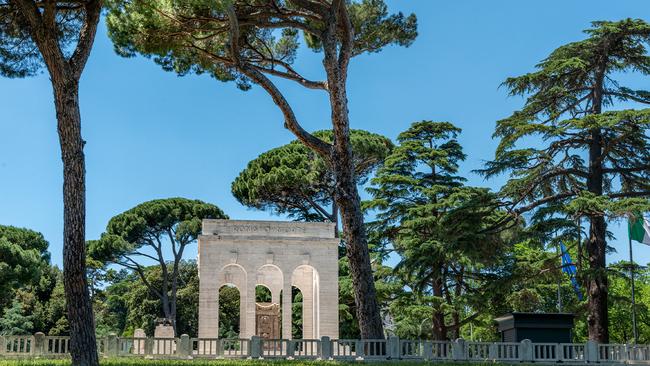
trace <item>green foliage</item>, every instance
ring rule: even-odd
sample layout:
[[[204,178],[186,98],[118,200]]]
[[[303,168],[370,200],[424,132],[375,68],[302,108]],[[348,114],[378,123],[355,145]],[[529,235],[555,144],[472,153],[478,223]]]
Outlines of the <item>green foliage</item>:
[[[232,193],[239,202],[246,206],[279,214],[285,214],[295,219],[309,221],[336,221],[336,213],[329,209],[334,193],[334,177],[330,166],[317,154],[298,141],[294,141],[288,144],[271,150],[250,161],[247,166],[232,183]],[[360,130],[352,130],[350,134],[357,183],[362,185],[388,154],[393,146],[390,140],[380,135]],[[332,142],[332,131],[318,131],[313,134],[324,141]]]
[[[227,10],[231,3],[239,19],[239,35],[246,41],[240,42],[239,65],[249,64],[263,71],[273,70],[282,67],[291,75],[291,65],[295,60],[300,43],[298,39],[299,31],[303,32],[310,47],[318,52],[322,47],[322,34],[326,27],[327,16],[323,12],[324,6],[304,6],[292,1],[280,1],[272,3],[264,1],[175,1],[112,0],[107,2],[109,11],[106,22],[117,53],[127,57],[139,54],[150,57],[165,70],[184,75],[190,73],[207,74],[221,81],[235,81],[242,90],[250,88],[250,80],[239,70],[229,47],[230,37],[228,30],[230,26]],[[370,52],[377,52],[387,45],[394,44],[409,46],[417,35],[417,22],[414,15],[406,16],[399,14],[389,15],[384,0],[347,1],[350,19],[355,31],[353,50],[354,55]],[[187,21],[180,22],[175,20],[183,18]]]
[[[124,270],[113,274],[109,282],[105,288],[98,291],[94,298],[94,307],[96,316],[97,330],[100,335],[115,333],[121,335],[132,335],[135,328],[143,328],[147,334],[152,335],[155,327],[155,320],[165,316],[160,298],[150,290],[148,286],[160,287],[162,280],[162,269],[158,265],[146,267],[144,271],[146,283],[137,274],[128,272]],[[198,269],[195,261],[180,261],[179,266],[179,286],[177,296],[177,303],[178,309],[176,326],[178,334],[187,334],[194,335],[198,334],[198,296],[199,290]]]
[[[650,126],[650,110],[600,111],[618,101],[629,101],[650,104],[649,92],[632,90],[614,79],[621,72],[636,71],[643,75],[650,74],[650,59],[647,55],[647,47],[650,40],[650,25],[641,20],[626,19],[618,22],[594,22],[592,28],[585,31],[590,38],[559,47],[537,66],[538,71],[521,76],[507,79],[504,83],[512,95],[528,96],[525,106],[508,118],[498,121],[494,136],[501,140],[494,159],[482,172],[488,177],[511,171],[512,177],[503,189],[503,195],[512,199],[514,204],[520,202],[519,211],[524,212],[543,205],[556,205],[556,210],[560,210],[574,198],[581,197],[581,203],[567,209],[570,213],[595,214],[625,210],[620,200],[635,196],[640,192],[648,191],[650,149],[647,132]],[[587,164],[595,159],[604,170],[596,177]],[[600,140],[602,151],[600,156],[589,148],[596,138]],[[588,188],[589,183],[601,178],[601,193]],[[598,201],[597,197],[583,195],[588,190],[597,195],[605,194],[608,201]],[[529,141],[542,141],[541,148],[523,147]],[[584,152],[590,152],[586,161]],[[598,212],[594,212],[593,207],[598,207]]]
[[[201,231],[201,223],[203,219],[223,219],[228,218],[218,207],[198,200],[192,200],[181,198],[172,198],[148,201],[112,218],[108,223],[106,231],[99,240],[90,242],[88,251],[91,258],[96,260],[121,264],[125,263],[125,257],[137,255],[138,250],[145,246],[156,246],[157,243],[151,243],[155,239],[168,239],[172,245],[184,246],[194,241]]]
[[[238,338],[240,333],[240,292],[236,287],[224,286],[219,291],[219,337],[224,338]]]
[[[346,254],[344,245],[339,245],[339,333],[341,339],[360,339],[360,333],[359,325],[356,316],[356,306],[354,296],[354,290],[351,276],[349,263]],[[397,296],[403,292],[404,284],[398,277],[394,275],[392,268],[383,264],[384,254],[383,248],[371,245],[370,252],[373,273],[374,277],[378,303],[383,311],[388,314],[390,306]]]
[[[629,273],[629,262],[620,262],[610,265],[609,287],[610,331],[610,337],[612,342],[619,343],[630,343],[633,339],[632,323],[631,284]],[[643,268],[636,266],[635,271],[635,291],[637,327],[639,337],[636,343],[643,344],[650,343],[650,271],[647,267]]]
[[[8,296],[9,303],[0,308],[0,322],[17,322],[25,325],[17,327],[24,330],[23,334],[30,334],[38,331],[53,335],[69,335],[69,329],[66,314],[62,272],[55,266],[43,265],[40,271],[40,277],[37,282],[24,282]]]
[[[88,253],[91,259],[90,263],[97,262],[106,265],[114,263],[132,271],[141,279],[147,290],[158,298],[165,318],[170,320],[175,330],[180,330],[176,325],[177,317],[175,305],[183,294],[179,292],[179,282],[182,278],[181,263],[186,246],[195,242],[201,232],[202,219],[226,219],[227,217],[217,206],[200,201],[181,198],[172,198],[148,201],[112,218],[108,223],[106,232],[102,234],[99,240],[89,242]],[[154,260],[158,262],[160,272],[153,276],[143,263]],[[152,326],[155,312],[150,314],[148,320],[140,319],[142,326]],[[164,255],[171,251],[173,255],[172,261],[167,260]],[[191,292],[185,296],[194,296]]]
[[[537,66],[537,71],[504,81],[511,95],[521,95],[527,98],[523,108],[497,123],[494,137],[501,139],[494,158],[481,172],[487,177],[508,173],[511,177],[500,192],[515,217],[530,212],[531,228],[544,243],[578,236],[573,221],[586,216],[590,222],[587,250],[590,266],[578,276],[589,281],[590,338],[608,343],[607,320],[607,276],[605,267],[608,235],[606,227],[606,219],[650,207],[650,137],[650,110],[605,111],[616,102],[635,102],[650,105],[650,93],[643,90],[631,90],[619,81],[621,73],[636,72],[644,77],[650,74],[650,58],[647,53],[650,42],[650,25],[642,20],[625,19],[617,22],[602,21],[593,22],[586,39],[559,47]]]
[[[0,225],[0,304],[11,298],[9,295],[10,290],[26,284],[37,282],[43,267],[47,265],[49,261],[48,243],[40,233],[28,229],[18,228],[11,226],[4,226]]]
[[[32,316],[24,313],[21,303],[15,300],[14,301],[12,307],[6,310],[2,318],[0,318],[0,335],[20,335],[31,334],[33,327]]]
[[[433,309],[434,318],[410,319],[401,314],[396,319],[397,332],[421,336],[427,335],[419,325],[426,320],[432,320],[436,339],[449,338],[448,329],[459,335],[459,327],[475,318],[487,308],[485,300],[492,288],[498,287],[499,269],[506,264],[508,241],[505,236],[488,230],[505,215],[497,210],[494,195],[484,189],[463,186],[464,179],[457,175],[459,164],[465,157],[456,138],[460,130],[448,122],[416,122],[398,137],[399,144],[381,167],[368,190],[374,198],[365,207],[378,210],[377,221],[371,224],[374,242],[392,246],[401,257],[397,269],[414,293],[405,293],[402,300],[410,304],[409,311],[415,311],[426,304]],[[469,314],[464,310],[473,305],[475,314]]]
[[[44,64],[41,54],[31,36],[29,24],[12,1],[0,0],[0,75],[7,77],[13,77],[20,78],[37,74]],[[68,57],[71,53],[70,48],[77,40],[83,19],[83,13],[82,8],[68,7],[64,15],[60,14],[54,17],[59,44]]]

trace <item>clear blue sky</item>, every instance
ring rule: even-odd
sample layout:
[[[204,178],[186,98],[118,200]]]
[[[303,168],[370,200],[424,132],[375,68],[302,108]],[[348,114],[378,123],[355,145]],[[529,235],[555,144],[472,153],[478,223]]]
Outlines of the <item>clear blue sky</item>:
[[[289,142],[293,136],[284,128],[281,115],[266,94],[258,88],[245,92],[203,76],[180,77],[163,71],[151,61],[142,58],[124,59],[115,55],[103,24],[81,83],[83,135],[86,141],[87,177],[87,238],[97,238],[111,217],[146,200],[177,196],[200,199],[217,204],[233,219],[269,219],[269,214],[244,208],[230,194],[230,184],[247,162],[268,149]],[[523,104],[520,98],[508,98],[499,85],[505,78],[531,71],[534,65],[557,46],[583,38],[581,32],[593,20],[616,20],[627,17],[650,19],[648,0],[609,1],[605,0],[481,1],[388,0],[392,11],[415,12],[419,20],[419,37],[411,48],[390,47],[380,54],[359,57],[353,61],[350,71],[349,92],[352,127],[380,133],[393,138],[412,122],[425,119],[453,122],[464,129],[461,141],[469,157],[462,168],[473,184],[498,188],[502,180],[486,181],[468,172],[492,157],[496,142],[491,139],[495,121],[508,115]],[[54,264],[62,264],[62,169],[50,83],[46,74],[37,77],[23,80],[0,79],[0,224],[28,227],[42,232],[49,241]],[[280,83],[304,125],[309,130],[328,128],[329,109],[324,93],[304,90],[292,84]],[[312,78],[321,77],[320,55],[302,51],[296,65]],[[618,238],[611,244],[619,251],[609,259],[627,257],[627,241],[624,229],[612,227]],[[637,261],[650,262],[650,247],[637,244]],[[637,86],[648,88],[648,79],[628,78]],[[195,257],[195,248],[187,257]]]

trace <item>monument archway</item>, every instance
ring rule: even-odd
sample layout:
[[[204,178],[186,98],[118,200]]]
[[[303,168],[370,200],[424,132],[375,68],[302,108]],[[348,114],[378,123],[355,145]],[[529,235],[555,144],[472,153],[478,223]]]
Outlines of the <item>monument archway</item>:
[[[199,338],[218,338],[219,320],[219,288],[226,284],[236,286],[240,292],[240,337],[247,338],[257,335],[269,336],[274,323],[259,323],[268,321],[281,308],[281,335],[283,339],[291,339],[292,320],[292,286],[298,287],[303,295],[302,319],[303,323],[303,338],[314,339],[324,336],[339,338],[338,307],[338,249],[339,241],[334,234],[335,226],[331,223],[312,223],[261,221],[204,220],[202,234],[198,239],[199,295]],[[257,303],[255,290],[258,285],[267,287],[271,294],[271,303]],[[281,293],[289,295],[280,297]]]

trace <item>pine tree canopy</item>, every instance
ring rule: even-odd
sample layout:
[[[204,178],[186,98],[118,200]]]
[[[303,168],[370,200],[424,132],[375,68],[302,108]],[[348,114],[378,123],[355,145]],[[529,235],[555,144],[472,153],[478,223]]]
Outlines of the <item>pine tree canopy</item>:
[[[527,101],[523,108],[508,118],[498,121],[494,137],[501,139],[494,161],[489,162],[482,172],[486,177],[511,172],[511,178],[502,191],[505,196],[512,199],[510,203],[521,213],[549,204],[567,203],[576,198],[586,199],[590,175],[589,156],[591,143],[597,138],[603,146],[597,160],[602,166],[602,193],[614,203],[613,210],[617,212],[622,209],[619,198],[650,197],[650,149],[648,135],[650,124],[650,110],[603,111],[617,102],[626,101],[650,104],[650,93],[644,90],[633,90],[620,84],[615,78],[623,72],[637,72],[644,76],[650,74],[650,57],[646,54],[650,39],[650,25],[641,20],[626,19],[618,22],[594,22],[592,28],[585,31],[589,38],[560,47],[537,66],[538,71],[518,77],[508,78],[504,84],[512,95],[527,96]]]
[[[288,144],[271,150],[250,161],[247,166],[232,183],[232,193],[239,202],[246,206],[279,214],[286,214],[293,218],[308,221],[335,221],[335,214],[330,208],[334,191],[334,180],[331,166],[311,150],[296,140]],[[381,164],[392,148],[392,142],[384,136],[360,130],[351,130],[350,134],[357,184],[364,184],[371,173]],[[313,135],[324,141],[332,142],[332,131],[316,131]]]
[[[0,75],[7,77],[25,77],[37,74],[44,65],[42,54],[32,36],[30,22],[23,15],[15,1],[5,0],[0,0]],[[85,61],[76,50],[82,29],[88,20],[86,18],[87,7],[96,6],[91,4],[86,5],[77,0],[58,0],[49,2],[35,1],[24,2],[30,11],[33,5],[34,10],[48,19],[52,18],[52,24],[48,23],[48,29],[32,29],[36,33],[44,33],[52,30],[57,35],[58,45],[52,45],[60,49],[62,56],[69,60],[75,65]],[[83,34],[83,42],[86,42],[87,35]]]
[[[383,166],[379,169],[368,190],[373,199],[366,203],[366,209],[377,210],[377,220],[369,224],[371,231],[371,242],[388,244],[402,257],[395,270],[406,278],[406,283],[418,293],[431,294],[430,301],[434,311],[434,333],[437,339],[448,339],[448,330],[453,330],[479,316],[479,312],[460,317],[462,307],[480,298],[484,300],[487,288],[499,284],[499,269],[508,258],[504,253],[509,243],[503,235],[486,229],[496,224],[506,214],[497,209],[495,195],[483,188],[469,187],[464,185],[465,178],[458,176],[459,164],[466,158],[457,139],[460,129],[447,122],[420,121],[413,124],[398,136],[399,144],[387,158]],[[445,320],[451,313],[454,321]]]
[[[248,1],[234,0],[199,1],[133,0],[112,0],[107,2],[109,10],[107,20],[109,35],[114,42],[117,53],[124,56],[140,54],[150,57],[166,71],[172,71],[182,75],[189,73],[206,73],[222,81],[237,81],[239,87],[245,89],[250,87],[249,79],[237,69],[236,65],[246,65],[261,72],[295,81],[305,86],[320,89],[327,89],[326,83],[311,81],[301,75],[292,67],[299,45],[299,31],[304,34],[307,45],[316,52],[322,49],[321,35],[326,26],[329,5],[303,0]],[[346,1],[354,31],[353,55],[380,51],[384,46],[392,44],[410,45],[417,35],[415,15],[406,16],[400,13],[389,15],[384,0],[364,0],[360,1]],[[228,15],[231,10],[236,14],[238,35],[243,40],[236,56],[231,51],[229,30],[232,25]]]
[[[47,250],[49,244],[40,233],[27,229],[0,225],[0,295],[4,298],[8,295],[7,291],[13,288],[38,281],[43,265],[49,263],[50,256]]]
[[[160,250],[162,245],[161,240],[168,240],[173,247],[175,255],[183,247],[195,240],[200,233],[203,219],[224,219],[228,217],[216,206],[201,201],[182,198],[170,198],[168,199],[159,199],[145,202],[112,218],[108,223],[106,231],[99,240],[89,242],[89,256],[96,260],[121,264],[128,268],[139,267],[136,262],[126,259],[131,256],[138,257],[148,257],[146,253],[140,252],[140,249],[149,247],[155,250]]]
[[[613,111],[616,101],[650,105],[650,92],[643,90],[634,90],[621,84],[618,79],[622,73],[634,72],[642,76],[650,75],[650,58],[647,54],[650,41],[650,25],[641,20],[626,19],[618,22],[603,21],[593,22],[591,28],[585,31],[587,38],[558,48],[537,66],[537,71],[521,76],[507,79],[504,84],[512,94],[527,97],[524,107],[498,123],[493,137],[501,139],[494,158],[481,172],[487,177],[510,172],[510,178],[500,192],[507,208],[517,216],[529,212],[532,227],[545,242],[569,234],[575,238],[577,234],[573,220],[588,217],[589,225],[586,246],[589,269],[581,274],[589,296],[587,321],[590,339],[602,343],[609,342],[608,326],[606,257],[608,233],[606,218],[649,207],[650,189],[650,109]],[[516,220],[503,220],[514,225]],[[578,258],[584,256],[580,248]]]

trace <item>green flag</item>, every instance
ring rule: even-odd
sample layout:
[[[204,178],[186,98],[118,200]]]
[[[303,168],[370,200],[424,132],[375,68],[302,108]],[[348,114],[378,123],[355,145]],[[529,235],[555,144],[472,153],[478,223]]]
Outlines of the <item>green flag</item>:
[[[629,219],[628,224],[630,239],[637,241],[641,243],[650,245],[650,220],[649,220],[641,215],[636,215]]]

